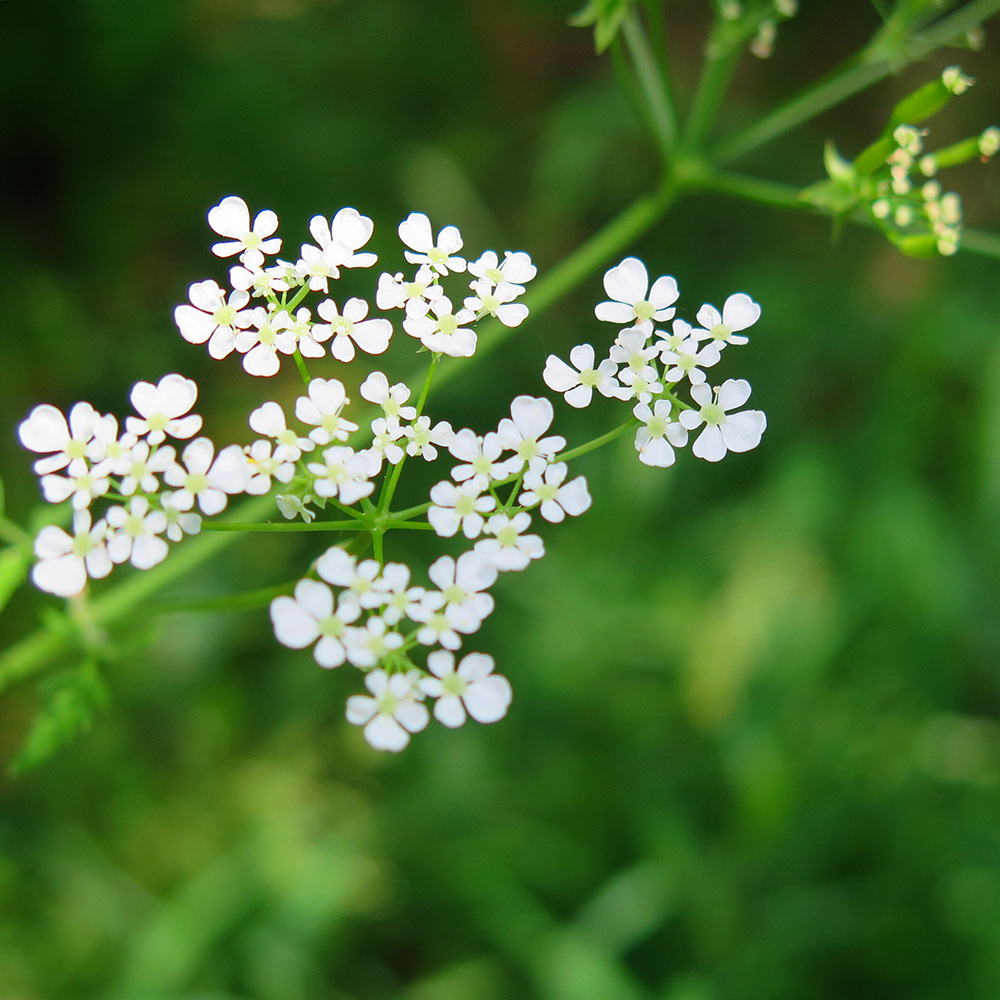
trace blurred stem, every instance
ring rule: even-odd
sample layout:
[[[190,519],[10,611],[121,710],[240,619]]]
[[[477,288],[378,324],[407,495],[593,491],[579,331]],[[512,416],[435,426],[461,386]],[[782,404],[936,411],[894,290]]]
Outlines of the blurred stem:
[[[698,149],[715,119],[742,51],[743,37],[734,34],[735,26],[717,14],[710,36],[705,48],[701,73],[683,133],[683,148],[690,152]]]
[[[280,585],[235,595],[221,596],[210,598],[152,602],[146,609],[150,615],[161,615],[198,612],[219,612],[252,609],[268,605],[276,597],[291,593],[297,580]]]
[[[717,165],[724,164],[766,144],[866,88],[964,34],[1000,12],[1000,0],[972,0],[917,35],[909,35],[898,25],[884,24],[863,50],[821,81],[813,85],[741,133],[721,143],[712,153],[710,159]]]
[[[677,124],[668,81],[651,48],[644,26],[635,11],[630,11],[622,25],[622,34],[633,64],[641,93],[648,112],[654,135],[665,165],[669,165],[676,140]]]
[[[365,531],[369,528],[363,521],[357,520],[343,521],[283,522],[203,522],[202,530],[218,532],[290,532],[313,531]]]

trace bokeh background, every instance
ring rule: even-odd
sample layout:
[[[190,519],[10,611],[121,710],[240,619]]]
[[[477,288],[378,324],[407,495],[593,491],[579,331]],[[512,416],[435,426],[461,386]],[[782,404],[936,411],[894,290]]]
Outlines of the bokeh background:
[[[473,645],[493,653],[516,690],[510,716],[496,727],[430,728],[401,757],[375,754],[342,716],[357,674],[325,671],[273,641],[266,612],[140,615],[114,634],[121,656],[104,668],[113,699],[93,731],[33,773],[0,785],[0,997],[15,1000],[782,1000],[996,998],[1000,993],[1000,335],[997,262],[964,254],[950,260],[906,260],[870,230],[845,230],[836,246],[824,221],[706,196],[687,200],[627,251],[678,278],[686,311],[744,289],[763,304],[763,318],[729,375],[749,377],[770,424],[760,449],[712,467],[686,454],[670,471],[643,468],[628,440],[579,460],[596,500],[585,518],[545,530],[549,556],[497,585],[498,608]],[[265,398],[294,398],[293,370],[266,385],[182,342],[170,315],[192,281],[226,274],[210,252],[205,210],[231,192],[280,213],[287,247],[306,239],[307,218],[352,204],[376,220],[375,248],[388,268],[398,254],[394,225],[412,209],[460,226],[470,248],[528,249],[543,272],[656,181],[655,155],[608,59],[596,58],[589,32],[566,25],[574,5],[554,0],[184,0],[172,3],[7,1],[0,6],[0,315],[0,452],[11,517],[26,522],[39,495],[13,428],[35,403],[85,400],[124,416],[130,384],[176,370],[199,380],[206,425],[215,440],[249,440],[245,414]],[[801,185],[818,179],[827,136],[852,156],[880,130],[892,102],[955,60],[981,82],[933,125],[941,144],[1000,123],[995,43],[976,53],[940,53],[738,164],[741,169]],[[434,415],[487,430],[517,392],[541,393],[545,355],[609,335],[591,314],[602,293],[599,273],[433,398]],[[868,2],[814,2],[782,29],[771,61],[744,60],[719,132],[741,126],[850,54],[879,23]],[[167,597],[223,595],[294,579],[311,558],[313,539],[246,537]],[[666,8],[678,92],[692,91],[709,5],[677,2]],[[972,225],[1000,229],[1000,170],[975,164],[954,174]],[[0,760],[13,759],[39,701],[26,685],[0,703]],[[582,414],[559,408],[560,430],[580,443],[622,419],[604,400]],[[25,589],[0,619],[5,642],[28,633],[46,602]],[[408,536],[392,556],[427,557]],[[413,359],[397,353],[392,373],[406,375]]]

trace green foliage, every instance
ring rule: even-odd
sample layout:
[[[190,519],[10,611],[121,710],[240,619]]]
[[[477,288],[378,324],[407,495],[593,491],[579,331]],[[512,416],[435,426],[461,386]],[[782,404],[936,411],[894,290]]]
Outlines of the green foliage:
[[[109,694],[107,686],[95,663],[91,661],[85,661],[76,668],[50,676],[39,684],[38,693],[41,704],[22,747],[10,765],[13,775],[21,776],[47,761],[60,749],[91,729],[95,714],[106,707]]]
[[[588,0],[587,5],[570,18],[570,24],[580,27],[594,26],[595,45],[597,53],[603,53],[613,42],[625,21],[634,0]]]

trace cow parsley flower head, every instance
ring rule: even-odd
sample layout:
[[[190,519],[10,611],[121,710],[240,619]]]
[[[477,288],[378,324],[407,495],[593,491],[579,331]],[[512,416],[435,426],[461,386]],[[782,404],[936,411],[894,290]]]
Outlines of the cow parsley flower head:
[[[761,315],[761,307],[744,293],[738,293],[727,297],[721,314],[713,305],[705,304],[698,310],[697,317],[702,329],[696,328],[691,333],[698,339],[711,339],[722,344],[742,345],[747,343],[750,338],[738,332],[751,327]]]
[[[462,272],[466,270],[466,260],[456,254],[463,248],[462,236],[455,226],[446,226],[439,233],[435,243],[429,218],[421,213],[412,213],[397,227],[400,240],[411,249],[404,252],[405,259],[412,264],[426,264],[443,277],[450,272]]]
[[[570,352],[571,367],[553,354],[548,356],[543,374],[544,383],[553,390],[563,393],[566,401],[572,407],[583,408],[589,405],[595,388],[605,397],[622,398],[623,388],[616,378],[618,367],[611,359],[605,359],[595,368],[595,350],[590,344],[575,346]]]
[[[90,579],[104,578],[110,573],[113,565],[107,547],[108,525],[103,519],[92,525],[90,511],[82,510],[74,514],[72,536],[55,524],[42,528],[35,540],[34,551],[37,561],[32,570],[32,581],[42,590],[60,597],[72,597],[82,592]]]
[[[127,417],[126,424],[128,431],[138,437],[145,436],[151,445],[161,444],[168,435],[175,438],[184,439],[192,437],[202,428],[202,417],[195,415],[186,415],[197,400],[198,388],[195,382],[178,374],[169,374],[160,379],[156,386],[144,381],[136,383],[129,398],[140,417]]]
[[[236,334],[250,325],[252,321],[252,311],[246,308],[251,300],[247,290],[234,289],[228,296],[214,280],[206,280],[190,285],[188,293],[190,303],[177,306],[174,311],[174,318],[184,340],[193,344],[207,344],[209,355],[215,359],[225,358],[235,349]]]
[[[654,322],[665,322],[674,316],[674,309],[670,307],[677,300],[679,293],[675,279],[670,276],[661,276],[649,287],[648,273],[643,262],[634,257],[629,257],[607,271],[604,277],[604,287],[612,301],[601,302],[594,311],[598,319],[624,326],[637,325],[650,332]]]
[[[512,699],[511,686],[506,678],[493,673],[495,665],[493,658],[483,653],[472,653],[465,656],[456,668],[454,655],[450,652],[442,650],[428,654],[427,665],[433,676],[422,678],[419,682],[422,691],[435,699],[434,717],[448,728],[457,728],[465,722],[467,714],[480,723],[495,723],[505,716]]]
[[[691,395],[700,406],[699,410],[684,410],[678,419],[686,430],[694,430],[704,423],[705,427],[692,447],[693,454],[710,462],[720,461],[728,451],[745,452],[757,447],[766,428],[766,416],[761,410],[750,410],[731,414],[727,412],[746,403],[752,390],[748,381],[730,379],[714,391],[706,384],[691,387]]]
[[[411,734],[423,730],[428,724],[430,714],[421,702],[425,696],[419,685],[420,673],[416,671],[389,675],[381,668],[370,672],[364,680],[371,696],[353,695],[347,701],[346,717],[350,723],[364,727],[364,737],[373,748],[397,752],[408,746]]]
[[[351,595],[342,593],[335,603],[333,591],[324,583],[304,578],[296,585],[293,597],[279,596],[270,603],[270,614],[276,637],[280,643],[294,649],[305,648],[315,642],[314,657],[319,665],[328,669],[342,665],[347,657],[346,639],[350,624],[360,616],[361,608]]]
[[[229,238],[225,241],[214,244],[212,250],[217,256],[228,257],[239,253],[244,264],[258,267],[262,264],[265,254],[276,254],[281,248],[281,238],[272,238],[278,227],[278,219],[274,211],[266,210],[258,213],[251,226],[249,208],[242,198],[231,196],[225,198],[208,212],[208,221],[211,228],[220,235]]]

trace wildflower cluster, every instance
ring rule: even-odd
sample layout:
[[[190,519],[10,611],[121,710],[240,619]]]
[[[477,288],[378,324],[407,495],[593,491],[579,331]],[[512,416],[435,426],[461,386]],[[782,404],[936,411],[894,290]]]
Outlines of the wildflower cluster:
[[[894,245],[909,255],[920,256],[937,253],[948,257],[958,251],[961,239],[962,217],[961,197],[955,192],[945,192],[937,176],[942,170],[978,158],[985,162],[1000,150],[1000,128],[994,127],[945,148],[930,152],[925,149],[926,130],[917,125],[941,109],[951,98],[968,90],[975,82],[954,65],[944,70],[940,77],[915,91],[896,106],[884,134],[851,163],[842,159],[831,144],[826,147],[825,164],[830,180],[807,189],[802,196],[806,201],[842,215],[861,207]]]
[[[741,332],[753,325],[761,314],[760,306],[743,292],[728,296],[721,312],[709,303],[701,306],[696,315],[697,327],[674,315],[679,292],[675,278],[661,275],[650,287],[647,270],[641,261],[630,256],[604,274],[604,288],[612,300],[597,305],[596,318],[622,326],[606,358],[595,367],[595,349],[589,344],[578,345],[569,353],[570,364],[550,354],[543,376],[548,387],[563,393],[568,404],[578,408],[589,406],[595,389],[604,396],[629,402],[638,425],[634,442],[642,463],[665,468],[675,463],[675,449],[687,445],[689,433],[703,427],[692,447],[693,454],[714,463],[730,452],[745,452],[757,446],[766,427],[765,413],[756,409],[731,412],[746,403],[751,391],[748,381],[729,379],[716,389],[709,386],[705,370],[718,364],[727,345],[745,345],[749,338]],[[687,386],[694,405],[676,395],[682,384]],[[669,332],[656,326],[670,322]]]
[[[268,210],[253,217],[242,199],[228,196],[208,213],[218,257],[237,257],[225,290],[212,278],[194,283],[174,316],[182,337],[220,360],[237,353],[250,376],[277,375],[284,357],[292,359],[306,386],[289,411],[276,400],[263,400],[247,416],[255,441],[217,449],[192,411],[199,393],[194,381],[176,373],[134,386],[131,397],[136,413],[123,424],[80,402],[66,416],[48,403],[36,407],[18,429],[24,447],[43,455],[36,463],[43,494],[51,503],[71,502],[74,529],[46,526],[36,538],[33,581],[58,596],[77,596],[119,562],[148,570],[168,556],[168,543],[205,529],[323,530],[347,535],[348,542],[326,547],[299,581],[269,604],[276,640],[292,649],[311,649],[315,662],[328,670],[348,664],[364,672],[367,692],[348,698],[346,716],[377,749],[399,751],[434,718],[447,727],[502,719],[511,703],[511,686],[488,654],[461,649],[496,607],[490,591],[502,574],[523,570],[546,553],[534,519],[557,523],[592,506],[585,477],[569,473],[568,453],[564,437],[551,433],[555,408],[547,398],[521,394],[493,429],[456,428],[424,412],[436,367],[442,357],[469,358],[477,351],[476,323],[488,316],[512,328],[525,320],[529,309],[519,301],[536,270],[526,252],[485,253],[466,261],[459,230],[450,225],[435,233],[427,217],[414,212],[397,227],[408,269],[378,274],[372,305],[362,298],[338,299],[331,288],[346,268],[371,268],[378,259],[364,250],[375,227],[352,207],[310,220],[311,237],[294,261],[281,260],[277,216]],[[702,305],[697,328],[674,316],[676,281],[664,275],[649,288],[645,265],[629,257],[604,276],[610,300],[596,307],[598,318],[623,326],[607,358],[595,367],[594,348],[582,344],[570,353],[572,366],[550,356],[542,378],[577,408],[589,404],[594,391],[631,403],[640,460],[653,466],[669,466],[690,432],[703,426],[692,451],[709,461],[756,446],[766,425],[761,411],[730,412],[747,401],[749,384],[731,379],[713,391],[704,374],[761,314],[747,294],[730,295],[721,311]],[[354,412],[338,367],[387,350],[395,332],[394,319],[431,359],[419,392],[375,369],[354,380],[364,408]],[[422,527],[466,547],[436,559],[422,575],[403,562],[385,560],[383,539],[391,530]],[[424,503],[399,511],[391,505],[407,459],[448,464]],[[233,495],[272,495],[284,523],[213,525]],[[334,367],[313,378],[306,366],[321,358]],[[694,406],[674,394],[686,380]]]

